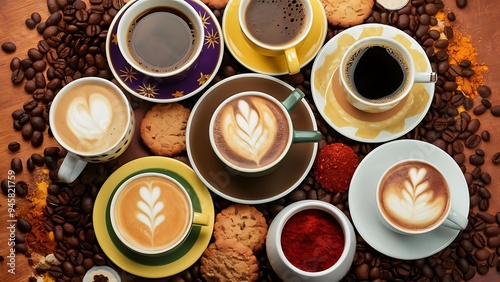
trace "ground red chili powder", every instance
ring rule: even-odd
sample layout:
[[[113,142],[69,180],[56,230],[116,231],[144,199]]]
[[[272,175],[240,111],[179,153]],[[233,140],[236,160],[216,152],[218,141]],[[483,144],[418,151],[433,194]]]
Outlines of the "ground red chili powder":
[[[348,190],[353,174],[359,163],[359,160],[356,154],[352,148],[342,143],[333,143],[324,147],[319,153],[316,159],[314,169],[314,175],[317,182],[325,189],[332,192],[338,191],[339,192],[343,192]]]
[[[316,209],[307,209],[294,214],[285,224],[281,236],[281,246],[285,256],[291,264],[300,269],[309,272],[316,272],[325,270],[334,265],[338,260],[342,254],[344,249],[344,237],[342,228],[335,218],[325,211]]]

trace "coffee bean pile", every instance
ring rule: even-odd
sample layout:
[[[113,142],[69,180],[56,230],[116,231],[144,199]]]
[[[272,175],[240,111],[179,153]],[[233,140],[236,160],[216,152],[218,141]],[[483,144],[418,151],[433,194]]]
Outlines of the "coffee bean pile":
[[[389,11],[376,4],[366,23],[380,23],[397,27],[417,40],[424,49],[438,78],[431,108],[419,125],[401,138],[422,140],[434,144],[449,154],[463,171],[469,189],[471,209],[467,228],[445,249],[427,258],[409,261],[390,258],[375,251],[359,235],[353,265],[343,281],[455,281],[468,280],[491,271],[500,272],[500,212],[490,212],[490,185],[492,176],[480,167],[489,160],[496,165],[500,164],[500,152],[488,152],[478,148],[481,143],[490,141],[490,132],[481,129],[480,115],[490,112],[492,116],[500,117],[500,106],[491,104],[489,98],[493,93],[486,84],[476,88],[480,97],[472,99],[469,94],[458,90],[457,77],[471,77],[476,75],[467,60],[451,66],[446,49],[449,43],[435,27],[439,24],[436,15],[445,8],[442,0],[411,0],[409,5],[397,11]],[[112,79],[106,61],[104,44],[109,24],[123,4],[120,0],[90,0],[90,7],[80,0],[47,0],[48,9],[53,14],[43,22],[34,13],[30,19],[35,23],[37,31],[44,37],[35,48],[29,49],[27,59],[14,58],[11,63],[12,83],[25,83],[25,91],[33,97],[12,114],[15,129],[20,131],[23,138],[32,142],[33,147],[41,147],[51,101],[62,86],[83,76],[97,76]],[[45,230],[53,232],[57,247],[54,256],[61,264],[38,265],[35,270],[39,275],[47,273],[58,281],[81,281],[87,269],[94,265],[113,265],[102,251],[95,237],[92,221],[92,210],[96,195],[107,177],[119,164],[115,161],[103,164],[89,164],[80,177],[72,184],[58,183],[57,178],[58,161],[66,155],[65,151],[55,147],[44,149],[43,155],[35,153],[27,160],[27,168],[31,171],[37,166],[46,166],[50,171],[51,183],[43,212]],[[270,222],[287,204],[307,199],[315,199],[331,203],[343,211],[349,217],[348,193],[331,193],[324,190],[315,180],[310,172],[299,187],[286,196],[273,202],[256,206]],[[379,144],[360,143],[342,136],[329,127],[315,108],[310,89],[311,63],[298,74],[279,77],[303,91],[312,109],[323,138],[319,143],[319,150],[334,142],[341,142],[350,146],[361,160]],[[227,53],[214,82],[236,74],[249,71]],[[264,251],[257,255],[260,266],[259,281],[280,281],[271,268]],[[173,277],[168,281],[202,281],[198,263]],[[20,253],[28,252],[23,234],[29,231],[30,223],[25,221],[16,236]],[[232,203],[213,194],[216,213]],[[20,180],[16,185],[18,196],[23,197],[28,193],[28,185]],[[17,172],[23,169],[22,160],[13,157],[10,167]],[[343,30],[330,26],[326,41]],[[445,26],[443,32],[449,40],[453,36],[452,26]],[[12,152],[19,150],[19,143],[14,141],[7,145]],[[468,2],[457,0],[457,7],[465,8]],[[446,15],[449,21],[456,20],[456,15],[450,12]],[[185,103],[193,106],[198,97],[192,97]],[[214,14],[221,20],[223,11],[214,9]],[[2,183],[2,191],[7,192],[8,183],[5,179]],[[7,50],[16,49],[13,43],[6,46]],[[177,159],[188,162],[184,154]],[[473,167],[472,171],[467,171],[467,166]]]

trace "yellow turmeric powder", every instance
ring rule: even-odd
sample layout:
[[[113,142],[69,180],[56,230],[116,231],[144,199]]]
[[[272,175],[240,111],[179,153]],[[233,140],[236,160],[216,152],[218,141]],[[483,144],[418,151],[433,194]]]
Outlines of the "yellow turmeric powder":
[[[472,76],[467,78],[459,76],[455,79],[458,85],[457,89],[462,91],[467,97],[473,98],[477,96],[477,87],[483,84],[483,79],[484,73],[488,70],[487,66],[478,63],[477,58],[477,52],[471,41],[471,37],[463,34],[454,29],[454,35],[449,41],[448,50],[450,66],[452,64],[459,65],[460,61],[467,60],[471,62],[471,69],[475,72]]]

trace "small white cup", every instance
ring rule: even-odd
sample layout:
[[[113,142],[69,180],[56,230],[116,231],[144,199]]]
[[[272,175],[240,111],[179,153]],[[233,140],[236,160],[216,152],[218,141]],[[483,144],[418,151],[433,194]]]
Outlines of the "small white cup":
[[[279,101],[271,95],[266,93],[255,91],[249,91],[241,92],[231,96],[222,102],[214,112],[211,118],[209,126],[209,137],[212,148],[219,159],[233,172],[245,176],[261,176],[274,171],[285,157],[290,149],[293,143],[306,142],[317,142],[321,139],[321,135],[319,131],[308,131],[294,130],[292,121],[289,113],[304,96],[304,95],[299,89],[295,89],[284,101]],[[231,139],[224,143],[235,141],[241,144],[247,141],[249,146],[244,147],[240,146],[234,146],[229,149],[233,152],[252,152],[251,156],[263,155],[267,152],[272,151],[278,146],[278,142],[266,142],[273,138],[283,135],[284,144],[280,153],[270,162],[250,167],[237,164],[227,157],[232,153],[224,154],[219,147],[215,133],[216,123],[219,115],[226,105],[234,101],[241,101],[246,104],[241,107],[240,102],[231,111],[231,116],[227,118],[232,121],[226,128],[234,129],[234,134],[227,133],[227,137]],[[267,125],[267,121],[266,116],[263,111],[256,110],[254,104],[249,104],[241,100],[250,97],[256,97],[273,104],[284,120],[280,122],[271,122],[271,127],[277,126],[276,135],[270,134],[266,136]],[[246,158],[247,161],[258,163],[259,159]],[[258,117],[258,120],[250,120],[251,116]],[[241,111],[244,107],[248,112]],[[241,125],[238,121],[244,121]],[[273,129],[267,131],[273,133]],[[260,146],[264,143],[268,145]]]
[[[204,30],[202,20],[198,13],[188,2],[180,0],[150,0],[144,1],[138,1],[129,7],[123,14],[118,24],[117,31],[117,41],[120,52],[128,63],[135,69],[149,76],[161,78],[167,78],[172,81],[179,80],[185,77],[196,65],[202,51],[204,39]],[[187,61],[183,62],[180,66],[172,70],[158,71],[152,70],[141,65],[134,57],[129,46],[129,38],[130,30],[137,20],[137,19],[151,11],[159,8],[166,8],[176,10],[186,17],[192,25],[192,28],[195,34],[193,50]],[[169,42],[175,43],[173,39]]]
[[[192,229],[193,225],[204,226],[208,225],[210,220],[208,214],[199,213],[194,211],[190,195],[195,193],[191,188],[182,186],[179,182],[172,177],[163,174],[150,172],[140,173],[131,177],[122,183],[116,190],[112,197],[110,207],[110,219],[113,230],[118,238],[126,247],[135,252],[144,255],[151,256],[160,255],[174,251],[187,239]],[[136,180],[140,181],[143,178],[149,177],[154,177],[162,179],[175,186],[177,191],[181,193],[183,198],[187,200],[185,208],[187,208],[186,217],[187,222],[185,225],[181,235],[167,247],[161,248],[157,248],[153,250],[146,250],[126,239],[126,236],[120,227],[115,216],[119,198],[122,193],[126,193],[128,185]],[[128,206],[124,208],[128,214],[136,211],[133,209],[138,207],[142,215],[142,220],[148,219],[152,222],[158,222],[158,216],[162,216],[162,211],[159,207],[167,208],[172,206],[172,202],[162,202],[163,197],[160,196],[161,193],[166,193],[160,186],[159,189],[150,193],[140,193],[141,197],[149,196],[152,198],[142,198],[135,202],[133,206]],[[132,226],[141,226],[140,229],[147,229],[146,224],[137,218],[132,219],[128,218],[126,222],[120,224],[128,224]],[[159,223],[167,227],[171,226],[171,222],[164,221]],[[145,184],[140,189],[146,188],[144,191],[148,191],[148,188],[157,188],[148,186]],[[150,219],[146,213],[149,208],[153,215]],[[174,214],[177,218],[180,214]],[[145,241],[147,237],[143,235]],[[131,194],[125,194],[128,196]]]
[[[422,160],[414,159],[409,159],[398,162],[391,166],[383,173],[378,182],[376,191],[377,215],[380,221],[391,231],[405,235],[412,235],[428,233],[442,226],[453,229],[460,230],[465,229],[468,223],[468,218],[455,211],[452,207],[452,196],[453,190],[448,185],[447,177],[455,177],[452,175],[446,176],[440,172],[440,170],[430,163]],[[425,168],[421,171],[415,170],[404,175],[404,181],[399,181],[395,184],[389,186],[397,193],[402,192],[404,198],[392,197],[396,201],[382,200],[382,188],[384,180],[403,165],[413,164],[411,163],[422,164],[428,168],[432,169],[440,175],[446,184],[442,188],[447,191],[447,197],[443,197],[426,188],[431,186],[430,182],[427,178],[427,174],[424,174]],[[437,202],[443,199],[446,203],[446,207],[443,212],[438,214],[439,218],[434,220],[428,227],[413,228],[403,224],[396,223],[396,219],[390,219],[390,216],[384,211],[384,204],[394,203],[392,208],[397,210],[398,216],[406,214],[416,214],[420,216],[425,212],[429,212],[433,210]],[[401,175],[404,171],[399,170],[396,174]],[[412,221],[406,218],[400,221]],[[426,199],[431,201],[427,203]],[[416,220],[421,220],[416,218],[412,223]],[[394,207],[398,204],[398,208]],[[415,212],[420,210],[423,212]]]
[[[339,281],[344,277],[351,267],[356,249],[356,235],[353,227],[346,215],[336,207],[328,203],[317,200],[305,200],[296,202],[285,207],[273,220],[269,228],[266,240],[266,251],[270,264],[277,275],[284,281],[311,281],[315,282],[334,281]],[[281,237],[284,226],[292,216],[301,211],[310,209],[322,210],[330,214],[339,224],[343,231],[344,239],[344,249],[338,261],[332,266],[322,271],[314,272],[310,272],[302,270],[293,265],[285,256],[281,243]]]
[[[83,170],[88,162],[95,163],[106,162],[116,158],[122,154],[127,148],[130,143],[135,127],[134,113],[127,98],[120,88],[108,80],[96,77],[85,77],[71,82],[61,89],[52,102],[49,117],[50,127],[53,135],[60,145],[69,152],[66,156],[58,171],[58,177],[60,181],[70,183],[74,181]],[[60,121],[67,119],[70,115],[64,115],[65,110],[68,108],[68,104],[77,98],[75,93],[80,91],[84,86],[93,85],[104,86],[107,90],[106,92],[112,95],[115,100],[108,102],[108,109],[112,108],[115,111],[120,108],[124,111],[114,114],[124,117],[125,121],[123,127],[107,133],[100,137],[101,142],[113,135],[115,135],[116,142],[110,144],[106,147],[97,151],[87,151],[82,147],[77,147],[85,143],[85,139],[92,136],[85,131],[95,131],[97,127],[103,127],[103,120],[107,120],[110,117],[102,117],[107,113],[102,110],[95,111],[96,107],[102,105],[100,100],[96,100],[97,105],[87,99],[82,105],[87,109],[83,111],[81,105],[74,106],[74,108],[79,108],[81,113],[78,116],[74,115],[71,117],[72,123],[82,125],[79,132],[84,137],[80,137],[80,141],[71,143],[66,141],[67,135],[72,135],[71,130],[67,130],[64,125],[60,125]],[[112,127],[116,125],[111,122],[107,127]],[[69,124],[66,120],[64,123]]]
[[[297,50],[301,47],[310,31],[312,27],[313,19],[313,11],[312,6],[309,0],[302,0],[298,1],[304,10],[305,17],[302,29],[300,33],[292,39],[286,43],[281,45],[275,45],[258,40],[252,34],[252,27],[247,25],[246,18],[246,14],[247,8],[251,2],[259,2],[254,0],[241,0],[238,11],[239,17],[239,25],[248,44],[254,49],[262,55],[274,57],[284,55],[287,63],[289,74],[294,74],[300,72],[301,63],[297,55]],[[273,14],[271,18],[266,18],[264,13],[262,13],[262,21],[273,24],[274,20],[283,16],[280,14]]]
[[[392,108],[408,96],[412,88],[414,83],[423,83],[436,82],[438,75],[434,72],[416,72],[415,65],[412,57],[408,50],[400,43],[392,38],[381,36],[372,36],[358,40],[347,49],[342,58],[339,67],[339,81],[345,92],[345,97],[353,106],[362,111],[370,113],[378,113],[386,111]],[[378,94],[368,98],[362,95],[357,87],[354,79],[356,70],[358,70],[358,63],[368,49],[374,47],[381,47],[394,53],[398,59],[394,59],[399,65],[403,74],[402,83],[398,83],[398,87],[394,89],[391,93]],[[378,65],[372,64],[365,69],[376,75],[385,75],[386,71],[376,69],[382,65],[385,67],[388,63],[382,63]],[[379,89],[371,88],[365,91],[376,94]],[[383,87],[389,84],[383,83]],[[363,83],[359,81],[358,84]]]

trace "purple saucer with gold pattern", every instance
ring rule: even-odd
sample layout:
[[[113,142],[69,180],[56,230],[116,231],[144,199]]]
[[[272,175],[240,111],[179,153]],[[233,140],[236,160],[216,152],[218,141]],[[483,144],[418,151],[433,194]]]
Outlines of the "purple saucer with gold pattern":
[[[128,64],[120,52],[118,47],[116,34],[118,23],[124,11],[134,4],[135,0],[127,3],[119,12],[111,23],[107,37],[106,43],[107,61],[114,76],[122,87],[130,93],[144,100],[157,103],[168,103],[175,102],[186,99],[198,93],[207,86],[208,86],[215,76],[221,64],[224,50],[224,43],[222,36],[221,28],[215,16],[209,8],[200,1],[186,0],[198,13],[203,22],[204,30],[204,42],[202,51],[195,68],[191,70],[187,77],[181,80],[173,82],[167,82],[162,79],[149,76],[142,73]]]

